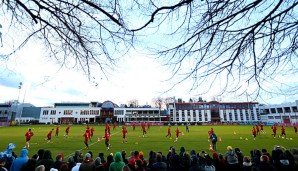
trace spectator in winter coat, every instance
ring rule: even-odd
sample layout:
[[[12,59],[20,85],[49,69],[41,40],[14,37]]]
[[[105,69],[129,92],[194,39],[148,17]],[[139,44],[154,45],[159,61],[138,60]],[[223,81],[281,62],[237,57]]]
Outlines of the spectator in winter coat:
[[[276,169],[271,163],[270,165],[269,158],[267,155],[262,155],[260,158],[260,162],[259,164],[255,166],[254,170],[257,171],[276,171]]]
[[[249,156],[244,156],[243,159],[242,169],[243,168],[242,170],[245,171],[251,171],[252,169],[252,165],[251,160]]]
[[[237,171],[241,169],[240,164],[239,166],[238,161],[236,153],[234,152],[232,147],[230,145],[229,147],[228,145],[227,150],[225,154],[225,159],[227,162],[227,170],[231,171],[235,171],[233,170]]]
[[[128,159],[126,157],[126,151],[123,150],[121,153],[123,162],[126,164],[128,164]]]
[[[60,154],[59,153],[56,157],[56,161],[52,164],[51,168],[54,168],[59,170],[62,164],[66,162],[62,161],[62,155]]]
[[[13,161],[11,167],[10,166],[10,171],[21,171],[22,166],[26,164],[28,160],[27,156],[28,154],[28,150],[26,149],[22,149],[20,153],[20,156]]]
[[[237,156],[238,162],[238,163],[241,167],[243,164],[243,159],[244,155],[243,154],[240,150],[239,148],[235,148],[235,150],[234,150]]]
[[[38,161],[42,160],[43,158],[43,157],[45,150],[43,149],[39,149],[37,153],[39,157],[37,160]]]
[[[76,164],[74,161],[73,155],[72,157],[71,155],[68,159],[67,165],[68,163],[68,169],[71,170]]]
[[[156,155],[156,162],[152,164],[152,171],[167,171],[167,163],[163,162],[162,159],[162,154],[158,153]]]
[[[82,163],[79,168],[79,171],[94,171],[95,169],[95,163],[93,159],[92,158],[90,153],[86,153],[84,161]]]
[[[129,159],[128,164],[131,170],[134,170],[135,166],[135,160],[141,160],[139,157],[139,151],[135,151],[132,157]]]
[[[105,169],[102,163],[101,164],[101,159],[102,158],[98,157],[95,159],[95,171],[105,171]]]
[[[72,171],[79,171],[80,166],[82,163],[84,159],[81,157],[80,158],[79,156],[78,161],[75,166],[70,170]]]
[[[144,167],[143,169],[143,164],[142,160],[138,159],[136,160],[135,161],[135,169],[133,170],[138,171],[145,171]]]
[[[111,163],[114,161],[112,152],[111,154],[107,156],[107,162],[106,162],[103,164],[105,168],[106,171],[108,171]]]
[[[261,151],[257,149],[256,149],[252,151],[251,151],[252,165],[254,167],[258,165],[260,163]]]
[[[180,162],[180,156],[177,154],[175,154],[170,157],[170,162],[169,166],[168,171],[179,171],[184,170],[184,169]]]
[[[41,160],[37,162],[37,166],[42,165],[46,166],[45,167],[45,171],[50,171],[51,167],[51,166],[54,162],[52,158],[52,154],[50,150],[45,150],[43,155],[42,160]]]
[[[38,154],[36,154],[32,156],[32,158],[28,160],[26,164],[23,165],[21,171],[35,171],[36,164],[39,157],[38,158]]]
[[[151,150],[149,153],[149,160],[148,158],[149,162],[149,167],[152,167],[152,164],[156,162],[157,161],[156,156],[156,152],[155,152]]]
[[[121,171],[123,167],[125,164],[122,160],[122,156],[120,152],[116,152],[114,159],[114,161],[110,164],[109,171]]]

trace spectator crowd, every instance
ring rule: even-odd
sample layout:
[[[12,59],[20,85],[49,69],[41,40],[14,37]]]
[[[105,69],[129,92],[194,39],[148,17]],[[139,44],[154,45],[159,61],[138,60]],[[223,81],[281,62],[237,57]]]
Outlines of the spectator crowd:
[[[144,152],[140,151],[133,151],[128,154],[124,151],[112,153],[105,157],[103,153],[95,154],[91,151],[83,155],[80,151],[75,151],[74,154],[65,159],[64,154],[59,154],[53,157],[50,150],[42,149],[38,150],[38,152],[30,157],[26,148],[22,149],[18,156],[14,153],[10,156],[0,155],[0,171],[227,171],[225,170],[234,171],[298,171],[298,148],[287,149],[281,146],[274,146],[272,150],[268,151],[265,149],[255,149],[249,152],[251,154],[243,154],[239,148],[233,148],[232,146],[228,146],[225,154],[217,153],[216,151],[210,152],[203,151],[197,152],[193,150],[187,151],[183,146],[177,151],[175,147],[171,146],[166,154],[159,151],[149,151],[148,158],[144,158]]]

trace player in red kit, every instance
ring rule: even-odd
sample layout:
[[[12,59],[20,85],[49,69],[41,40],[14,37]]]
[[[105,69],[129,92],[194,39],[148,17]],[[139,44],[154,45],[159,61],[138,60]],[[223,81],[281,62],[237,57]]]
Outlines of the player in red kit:
[[[282,126],[281,130],[281,134],[278,136],[281,137],[284,135],[286,138],[286,134],[284,126]]]
[[[113,130],[115,130],[117,125],[116,124],[115,122],[113,125]]]
[[[255,140],[257,133],[257,131],[255,127],[253,127],[252,131],[252,135],[254,139]]]
[[[89,140],[91,143],[91,132],[90,127],[87,127],[86,132],[88,135]]]
[[[105,137],[104,135],[105,140],[105,144],[107,148],[108,151],[112,145],[110,143],[109,145],[110,135],[107,129],[105,129]]]
[[[89,149],[88,140],[90,139],[89,136],[89,131],[88,133],[89,128],[88,128],[83,135],[84,139],[84,144],[86,145],[86,149]]]
[[[59,131],[60,126],[58,124],[57,128],[56,126],[55,137],[58,137]]]
[[[122,128],[122,132],[123,138],[122,143],[125,143],[123,142],[127,143],[126,137],[127,131],[126,127],[124,125]]]
[[[208,142],[211,140],[209,139],[211,134],[215,133],[214,132],[213,128],[211,128],[208,132]]]
[[[63,136],[67,137],[68,137],[68,136],[70,129],[70,125],[68,125],[65,131],[66,134]]]
[[[149,130],[151,125],[150,124],[148,121],[147,126],[148,131]]]
[[[91,129],[91,139],[93,137],[95,129],[94,128],[93,126]]]
[[[30,146],[30,142],[31,138],[34,134],[31,130],[30,128],[25,134],[26,139],[26,143],[24,148],[28,148],[29,150]]]
[[[110,126],[108,122],[106,125],[106,129],[110,135]]]
[[[168,135],[171,139],[171,126],[169,126],[167,130],[167,134],[166,137],[168,137]]]
[[[179,137],[179,134],[182,132],[180,132],[178,127],[177,126],[175,133],[176,131],[176,138],[175,142],[177,142]]]
[[[135,131],[136,125],[136,123],[133,123],[132,128],[133,126],[133,131]]]
[[[256,130],[256,134],[259,135],[260,135],[260,130],[258,125],[256,123],[256,128],[255,126]]]
[[[261,128],[260,132],[262,133],[266,133],[264,131],[264,124],[262,123],[260,123],[260,130]]]
[[[146,132],[147,134],[146,127],[145,123],[142,123],[142,133],[144,138],[145,136]]]
[[[47,136],[48,137],[44,139],[47,140],[47,143],[51,143],[51,141],[52,133],[54,129],[53,128],[48,132]]]
[[[273,138],[276,138],[276,129],[277,131],[276,125],[274,125],[270,128],[272,128],[273,134],[271,134],[275,137]]]

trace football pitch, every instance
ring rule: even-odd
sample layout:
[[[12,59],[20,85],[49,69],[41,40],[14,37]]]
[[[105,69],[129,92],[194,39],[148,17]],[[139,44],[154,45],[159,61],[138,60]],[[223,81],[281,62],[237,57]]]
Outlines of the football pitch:
[[[113,147],[108,151],[102,138],[104,135],[105,126],[91,125],[89,127],[94,127],[95,131],[91,142],[89,142],[89,149],[85,149],[84,139],[83,135],[86,129],[86,125],[72,125],[70,129],[69,138],[64,137],[66,125],[60,125],[59,137],[55,137],[55,125],[27,125],[23,126],[0,127],[0,152],[4,151],[9,143],[15,143],[17,148],[13,150],[18,156],[20,151],[25,145],[25,134],[29,127],[35,133],[30,142],[29,156],[36,154],[39,149],[46,149],[51,150],[53,157],[62,152],[66,156],[66,161],[69,156],[73,155],[76,150],[80,150],[84,154],[91,150],[95,158],[100,153],[104,153],[105,157],[109,154],[124,150],[126,151],[128,157],[130,152],[136,150],[144,152],[145,158],[148,158],[149,151],[161,152],[166,155],[170,146],[174,146],[179,154],[180,147],[185,147],[186,151],[189,152],[194,149],[196,152],[205,151],[211,154],[212,152],[209,148],[211,143],[208,140],[208,132],[212,127],[218,138],[217,147],[217,152],[224,154],[227,146],[238,147],[246,155],[250,156],[250,150],[266,148],[271,154],[271,151],[275,145],[283,146],[288,149],[295,147],[298,147],[298,135],[294,133],[293,127],[285,127],[287,135],[287,137],[278,138],[281,127],[277,127],[277,137],[273,139],[271,127],[265,125],[264,129],[265,133],[262,133],[256,137],[254,141],[251,132],[252,126],[194,126],[189,126],[190,133],[185,132],[185,126],[172,126],[171,128],[172,138],[166,138],[168,126],[151,126],[144,138],[142,135],[141,127],[137,126],[134,132],[131,126],[127,126],[127,143],[122,143],[122,138],[121,125],[118,125],[114,131],[111,125],[111,134],[110,143]],[[47,134],[53,127],[54,129],[52,136],[52,143],[48,143],[45,140]],[[179,135],[179,139],[175,143],[175,131],[177,127],[183,133]]]

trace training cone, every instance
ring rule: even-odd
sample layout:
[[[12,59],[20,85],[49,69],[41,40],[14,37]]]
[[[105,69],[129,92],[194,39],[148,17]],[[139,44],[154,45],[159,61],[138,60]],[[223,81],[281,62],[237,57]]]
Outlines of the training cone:
[[[248,140],[248,138],[244,139],[247,140]]]
[[[212,145],[210,143],[209,150],[213,150]]]
[[[244,138],[240,137],[241,140]]]
[[[221,136],[219,139],[219,142],[222,142]]]
[[[236,134],[235,130],[234,133],[235,134]]]
[[[138,144],[138,142],[134,143],[137,144]]]

